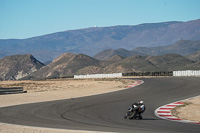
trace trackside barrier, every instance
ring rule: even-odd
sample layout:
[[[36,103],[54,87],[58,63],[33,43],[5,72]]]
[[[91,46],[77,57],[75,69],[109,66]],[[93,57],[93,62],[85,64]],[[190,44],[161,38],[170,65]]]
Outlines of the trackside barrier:
[[[135,72],[127,73],[123,73],[123,76],[173,76],[173,72],[171,71],[160,71],[156,72]]]
[[[200,70],[186,70],[184,71],[173,71],[173,76],[200,76]]]
[[[80,75],[74,75],[74,78],[100,78],[113,77],[122,77],[122,73],[114,73],[112,74],[94,74]]]
[[[14,87],[10,88],[0,88],[0,95],[13,94],[23,93],[27,93],[27,91],[25,91],[24,92],[23,87]]]
[[[164,72],[166,71],[156,72],[139,72],[125,73],[121,73],[105,74],[95,74],[79,75],[74,75],[74,78],[99,78],[114,77],[130,76],[200,76],[200,70],[186,70],[182,71],[168,71]]]

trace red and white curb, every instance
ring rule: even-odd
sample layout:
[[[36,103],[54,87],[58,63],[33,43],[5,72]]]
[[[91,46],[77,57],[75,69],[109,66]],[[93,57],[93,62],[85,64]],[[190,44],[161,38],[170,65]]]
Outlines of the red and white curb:
[[[135,83],[129,85],[125,88],[130,88],[135,87],[144,83],[144,81],[142,80],[135,80]]]
[[[171,110],[176,107],[184,104],[184,102],[180,101],[172,103],[171,103],[160,107],[155,110],[155,115],[160,118],[168,120],[180,122],[187,123],[196,124],[200,124],[200,123],[192,121],[187,120],[183,120],[174,116],[171,114]]]

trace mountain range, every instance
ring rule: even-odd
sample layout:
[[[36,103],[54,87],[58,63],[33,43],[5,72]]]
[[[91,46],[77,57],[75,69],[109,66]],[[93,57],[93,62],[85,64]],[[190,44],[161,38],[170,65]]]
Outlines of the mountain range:
[[[121,48],[116,50],[112,49],[110,49],[104,50],[96,54],[94,57],[95,58],[100,60],[104,60],[109,58],[113,56],[114,55],[119,55],[125,57],[127,57],[135,55],[143,55],[141,56],[148,55],[156,56],[158,55],[173,54],[171,53],[179,54],[185,56],[186,56],[190,59],[195,61],[199,59],[200,57],[198,54],[200,51],[200,41],[181,40],[180,40],[173,44],[164,46],[152,47],[139,47],[132,50],[128,50],[124,49]]]
[[[102,27],[95,27],[83,29],[66,31],[25,39],[0,39],[0,80],[36,79],[68,77],[78,74],[116,73],[142,72],[141,71],[145,72],[149,71],[153,72],[158,71],[191,70],[200,70],[200,19],[186,22],[168,22],[148,24],[142,24],[134,26],[124,26]],[[49,62],[45,65],[39,61]]]
[[[164,46],[175,43],[180,40],[189,40],[193,41],[200,40],[200,19],[186,22],[179,22],[175,21],[171,22],[153,23],[149,23],[131,26],[127,25],[123,26],[101,27],[94,27],[83,29],[71,30],[40,36],[24,39],[0,39],[0,58],[11,55],[24,54],[30,53],[39,60],[43,62],[50,61],[58,57],[62,54],[69,52],[77,54],[81,53],[86,55],[93,56],[97,53],[103,50],[108,49],[116,49],[123,48],[129,50],[136,49],[137,52],[143,51],[145,50],[141,50],[141,47],[151,47]]]
[[[79,54],[65,53],[60,56],[47,65],[46,66],[39,61],[31,55],[28,54],[24,55],[19,55],[7,56],[0,60],[0,80],[8,80],[29,79],[27,80],[34,79],[56,78],[65,77],[70,77],[76,74],[87,74],[110,73],[121,73],[142,72],[154,72],[163,71],[186,70],[188,69],[193,70],[200,70],[200,60],[195,61],[181,55],[177,54],[170,54],[155,56],[150,56],[132,55],[127,57],[123,57],[119,55],[114,55],[104,60],[99,60],[84,54]],[[197,57],[199,54],[199,52],[189,55],[192,57]]]
[[[195,70],[200,69],[200,60],[196,61],[193,61],[183,56],[176,54],[169,54],[158,56],[139,56],[141,55],[131,56],[126,58],[118,55],[115,55],[105,60],[98,60],[92,57],[82,54],[77,54],[65,53],[56,59],[48,65],[41,68],[38,71],[34,72],[27,76],[22,79],[31,79],[50,78],[67,77],[72,76],[76,74],[88,74],[109,73],[120,73],[141,72],[147,72],[152,71],[150,72],[163,71],[185,70],[188,70],[186,69]]]

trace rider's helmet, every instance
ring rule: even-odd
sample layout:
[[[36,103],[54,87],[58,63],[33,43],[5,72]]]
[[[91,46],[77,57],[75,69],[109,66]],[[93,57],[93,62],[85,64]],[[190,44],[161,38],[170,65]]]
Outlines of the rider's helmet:
[[[144,102],[142,101],[140,101],[139,104],[144,104]]]

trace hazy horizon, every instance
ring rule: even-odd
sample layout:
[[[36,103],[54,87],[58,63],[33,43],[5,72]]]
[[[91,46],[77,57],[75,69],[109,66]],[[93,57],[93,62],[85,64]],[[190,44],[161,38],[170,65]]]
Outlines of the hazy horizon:
[[[102,1],[96,0],[55,0],[33,0],[35,1],[27,0],[14,1],[12,0],[1,0],[0,3],[0,30],[3,34],[0,34],[0,39],[24,39],[28,38],[62,31],[80,29],[92,27],[102,27],[122,25],[136,25],[146,23],[155,23],[173,21],[182,21],[184,22],[199,19],[200,7],[199,9],[200,1],[198,0],[153,0],[149,1],[141,0],[100,0]]]

